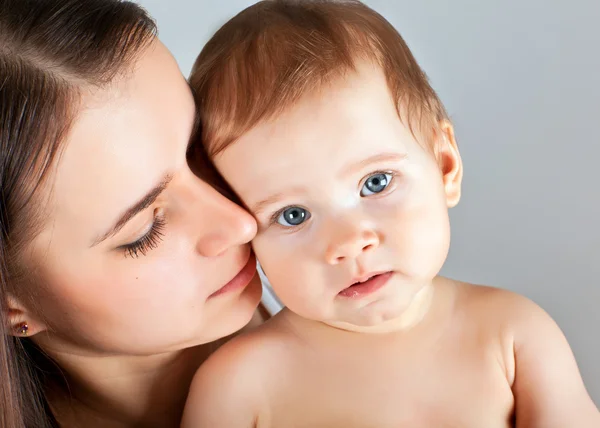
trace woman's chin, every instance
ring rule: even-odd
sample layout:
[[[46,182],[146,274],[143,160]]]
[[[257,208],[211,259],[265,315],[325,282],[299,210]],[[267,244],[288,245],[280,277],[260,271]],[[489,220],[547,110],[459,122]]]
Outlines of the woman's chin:
[[[239,314],[240,320],[242,324],[236,331],[242,328],[248,324],[256,313],[256,311],[261,301],[262,295],[262,283],[257,272],[246,288],[242,292],[239,297],[238,305],[235,305],[234,311]]]
[[[231,303],[221,309],[221,315],[214,320],[217,324],[221,318],[221,325],[219,329],[220,334],[215,335],[213,340],[217,340],[231,335],[241,330],[251,322],[256,313],[262,297],[262,284],[257,273],[245,288],[235,296],[222,296],[231,298]]]

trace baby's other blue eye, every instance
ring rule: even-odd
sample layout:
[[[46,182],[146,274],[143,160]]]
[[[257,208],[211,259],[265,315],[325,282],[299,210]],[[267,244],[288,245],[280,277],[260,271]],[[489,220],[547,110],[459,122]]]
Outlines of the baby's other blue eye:
[[[303,208],[299,207],[289,207],[282,211],[277,218],[277,222],[282,225],[288,227],[298,226],[310,218],[310,212]]]
[[[360,195],[363,196],[368,196],[379,193],[386,189],[391,182],[392,178],[392,174],[388,173],[375,173],[367,178],[361,190]]]

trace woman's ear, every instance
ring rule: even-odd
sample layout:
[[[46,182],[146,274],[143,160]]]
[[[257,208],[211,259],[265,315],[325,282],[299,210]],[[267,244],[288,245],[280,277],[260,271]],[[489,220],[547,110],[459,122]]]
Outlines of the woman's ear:
[[[455,138],[453,125],[447,120],[443,120],[440,124],[435,141],[435,155],[441,170],[447,202],[447,206],[451,208],[457,205],[461,196],[461,189],[463,173],[462,161]]]
[[[16,297],[10,293],[7,298],[8,314],[8,333],[14,336],[21,337],[31,336],[41,332],[47,330],[46,325],[30,310]]]

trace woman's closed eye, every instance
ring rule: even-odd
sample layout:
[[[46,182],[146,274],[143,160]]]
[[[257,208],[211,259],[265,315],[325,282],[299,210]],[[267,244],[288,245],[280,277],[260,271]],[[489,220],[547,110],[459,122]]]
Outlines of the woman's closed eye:
[[[120,246],[118,249],[122,251],[126,257],[129,256],[133,258],[137,258],[141,255],[145,256],[150,251],[158,246],[162,240],[163,236],[163,232],[166,225],[166,220],[163,213],[159,213],[154,216],[153,222],[148,231],[141,237],[131,243]]]

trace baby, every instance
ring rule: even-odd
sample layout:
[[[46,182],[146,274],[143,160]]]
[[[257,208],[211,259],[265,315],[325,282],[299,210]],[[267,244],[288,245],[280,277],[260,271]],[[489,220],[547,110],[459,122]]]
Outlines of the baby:
[[[448,210],[460,200],[463,169],[452,125],[441,103],[401,36],[384,18],[361,3],[350,1],[274,1],[259,2],[232,19],[211,39],[198,58],[190,80],[199,109],[204,151],[238,199],[257,218],[258,234],[252,243],[255,253],[285,309],[264,325],[225,344],[200,368],[192,383],[182,427],[235,428],[257,427],[490,428],[600,428],[600,414],[587,393],[567,341],[551,317],[528,299],[500,289],[467,284],[438,276],[448,252],[450,236]]]

